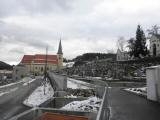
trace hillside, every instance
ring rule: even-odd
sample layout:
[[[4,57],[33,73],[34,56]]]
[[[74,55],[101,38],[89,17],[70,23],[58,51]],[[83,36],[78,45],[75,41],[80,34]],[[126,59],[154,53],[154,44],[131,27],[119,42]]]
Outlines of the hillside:
[[[74,59],[75,61],[79,60],[84,61],[90,61],[98,59],[98,60],[112,58],[114,61],[116,58],[116,54],[112,53],[106,53],[108,54],[104,53],[85,53],[85,54],[78,56]]]
[[[80,65],[90,61],[100,60],[109,59],[113,61],[117,60],[116,59],[116,54],[112,53],[85,53],[85,54],[78,56],[72,60],[75,61],[75,66],[78,65]]]
[[[6,69],[7,70],[11,70],[13,67],[10,65],[4,62],[0,61],[0,70]]]

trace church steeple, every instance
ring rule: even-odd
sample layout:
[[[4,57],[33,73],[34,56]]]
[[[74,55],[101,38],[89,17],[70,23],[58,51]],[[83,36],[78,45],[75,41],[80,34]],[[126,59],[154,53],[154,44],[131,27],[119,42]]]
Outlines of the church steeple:
[[[60,38],[59,46],[57,54],[58,60],[58,69],[62,69],[63,67],[63,56],[62,47],[61,40]]]
[[[57,54],[63,54],[62,49],[61,40],[60,38],[59,46]]]

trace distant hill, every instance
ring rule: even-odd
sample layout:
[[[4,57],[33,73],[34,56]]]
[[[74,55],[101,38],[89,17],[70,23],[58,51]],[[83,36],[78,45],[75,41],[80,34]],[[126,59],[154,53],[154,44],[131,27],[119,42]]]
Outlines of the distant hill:
[[[85,54],[78,56],[75,58],[74,59],[75,61],[79,60],[84,61],[92,61],[98,59],[98,60],[112,58],[114,60],[116,60],[116,54],[112,53],[85,53]]]
[[[0,70],[6,69],[7,70],[12,70],[14,68],[12,66],[4,62],[0,61]]]
[[[114,62],[116,59],[116,54],[112,53],[85,53],[85,54],[78,56],[72,60],[75,61],[75,66],[78,65],[80,65],[90,61],[99,60],[108,59],[112,59]]]

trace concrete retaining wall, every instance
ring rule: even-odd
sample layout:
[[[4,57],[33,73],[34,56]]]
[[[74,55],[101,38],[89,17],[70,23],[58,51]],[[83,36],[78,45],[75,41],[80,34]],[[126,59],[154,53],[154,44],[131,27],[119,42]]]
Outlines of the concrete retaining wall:
[[[150,100],[156,101],[160,102],[160,66],[152,66],[154,67],[148,67],[147,69],[147,73],[146,71],[147,75],[147,98]]]
[[[64,92],[67,88],[67,77],[65,76],[54,74],[56,73],[49,72],[49,77],[51,78],[53,85],[54,83],[54,89],[55,87],[56,91],[63,91],[64,89]]]

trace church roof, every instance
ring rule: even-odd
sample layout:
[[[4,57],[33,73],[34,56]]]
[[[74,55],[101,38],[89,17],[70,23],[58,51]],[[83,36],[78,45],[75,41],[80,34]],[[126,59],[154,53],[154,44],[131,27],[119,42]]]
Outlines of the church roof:
[[[34,55],[24,55],[22,59],[21,63],[31,63],[33,61],[34,57]]]
[[[59,46],[57,54],[63,54],[62,49],[61,41],[60,39]]]
[[[46,55],[44,54],[37,54],[35,55],[24,55],[21,61],[22,64],[26,64],[29,63],[27,64],[34,63],[41,64],[45,64],[46,60]],[[47,63],[54,64],[58,64],[58,59],[57,55],[47,55]]]

